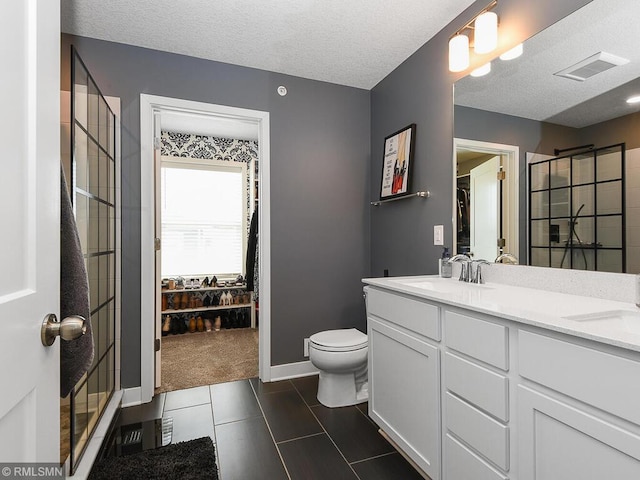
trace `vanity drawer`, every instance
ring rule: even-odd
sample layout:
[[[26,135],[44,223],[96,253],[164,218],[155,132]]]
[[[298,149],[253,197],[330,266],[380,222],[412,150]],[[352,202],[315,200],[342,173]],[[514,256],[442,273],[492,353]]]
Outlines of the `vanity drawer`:
[[[459,398],[447,392],[445,396],[446,410],[446,428],[496,465],[506,471],[509,471],[509,428],[480,411]]]
[[[519,372],[521,376],[529,379],[588,404],[640,425],[640,362],[635,361],[542,335],[519,330]]]
[[[443,469],[443,477],[448,480],[465,480],[469,479],[478,480],[509,480],[506,476],[490,466],[482,459],[476,455],[455,439],[447,434],[445,440],[445,455]]]
[[[505,422],[509,420],[508,405],[508,379],[504,376],[448,352],[445,355],[445,386],[449,390],[488,413]]]
[[[444,311],[445,344],[450,348],[504,370],[508,370],[508,327],[450,311]]]
[[[368,314],[373,315],[405,328],[409,330],[438,341],[441,339],[440,322],[439,318],[440,314],[440,308],[434,305],[415,299],[397,294],[389,293],[369,287],[367,291],[367,308]]]

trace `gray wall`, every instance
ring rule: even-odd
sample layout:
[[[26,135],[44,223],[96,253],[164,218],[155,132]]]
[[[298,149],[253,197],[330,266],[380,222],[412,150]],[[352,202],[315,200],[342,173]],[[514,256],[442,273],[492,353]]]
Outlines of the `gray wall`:
[[[389,134],[411,123],[417,123],[415,160],[413,167],[413,189],[429,189],[433,196],[427,200],[415,198],[389,203],[371,210],[371,274],[380,277],[386,268],[391,275],[430,274],[437,273],[437,261],[442,248],[433,246],[433,225],[442,224],[445,228],[445,244],[452,245],[452,206],[453,184],[452,150],[453,126],[453,104],[452,85],[460,75],[448,73],[447,59],[449,38],[488,3],[483,0],[476,2],[376,86],[371,93],[371,200],[377,199],[380,187],[383,138]],[[527,38],[589,2],[585,0],[543,1],[514,0],[499,3],[496,10],[500,17],[501,33],[513,39],[513,43]]]
[[[628,150],[640,147],[640,112],[627,115],[597,124],[582,128],[580,131],[581,137],[581,144],[587,144],[592,143],[599,147],[625,142]]]
[[[122,105],[122,384],[126,388],[140,385],[140,116],[139,94],[145,93],[270,112],[271,143],[272,353],[271,363],[275,365],[303,360],[303,338],[320,330],[351,326],[365,330],[365,318],[360,279],[369,275],[369,240],[370,96],[368,91],[189,57],[92,39],[62,35],[62,86],[69,85],[69,44],[73,43],[105,95],[121,97]],[[275,92],[278,85],[285,85],[290,93],[282,98]]]
[[[579,130],[558,125],[461,106],[454,106],[454,137],[459,138],[507,144],[519,146],[520,150],[519,169],[519,190],[520,194],[519,209],[519,219],[527,219],[527,196],[526,177],[527,173],[526,152],[533,152],[553,155],[555,148],[565,148],[581,144]],[[526,236],[526,221],[522,220],[519,226],[519,252],[515,252],[519,259],[526,259],[528,255]]]

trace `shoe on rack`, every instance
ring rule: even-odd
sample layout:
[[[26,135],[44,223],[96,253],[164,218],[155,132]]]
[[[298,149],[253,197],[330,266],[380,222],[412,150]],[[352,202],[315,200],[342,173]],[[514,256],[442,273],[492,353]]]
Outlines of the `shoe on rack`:
[[[209,278],[207,275],[203,281],[202,280],[201,287],[204,288],[208,288],[210,286],[209,282]]]
[[[197,326],[195,317],[191,317],[189,321],[188,329],[190,333],[194,333],[196,330]]]
[[[176,317],[171,317],[170,324],[170,333],[175,335],[181,333],[180,328],[180,323],[179,325],[180,320]]]
[[[212,287],[216,287],[218,286],[217,281],[217,277],[214,275],[211,280],[210,285]]]
[[[205,326],[206,333],[207,332],[211,332],[212,330],[212,323],[210,319],[208,318],[206,318],[204,322]]]
[[[207,307],[211,306],[211,299],[208,293],[206,293],[203,297],[202,302],[202,306]]]
[[[188,327],[187,323],[186,318],[180,318],[179,323],[179,329],[180,329],[179,333],[182,334],[186,333],[188,331]]]
[[[162,336],[166,336],[170,333],[171,329],[171,317],[170,315],[166,315],[162,326]]]
[[[221,318],[220,316],[216,316],[214,323],[214,325],[215,331],[219,331],[221,327],[222,323]]]
[[[201,316],[198,316],[197,319],[196,323],[196,327],[198,332],[203,332],[204,330],[204,322]]]

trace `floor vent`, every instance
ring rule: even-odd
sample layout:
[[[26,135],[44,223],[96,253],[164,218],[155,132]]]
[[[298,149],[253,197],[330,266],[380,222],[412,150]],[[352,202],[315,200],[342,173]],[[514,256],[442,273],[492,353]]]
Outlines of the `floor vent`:
[[[124,446],[128,446],[128,445],[140,443],[142,440],[142,429],[128,431],[122,440],[122,445]]]
[[[617,66],[629,63],[629,60],[604,52],[600,52],[577,63],[572,66],[555,73],[554,75],[567,78],[578,81],[584,81],[589,78]]]

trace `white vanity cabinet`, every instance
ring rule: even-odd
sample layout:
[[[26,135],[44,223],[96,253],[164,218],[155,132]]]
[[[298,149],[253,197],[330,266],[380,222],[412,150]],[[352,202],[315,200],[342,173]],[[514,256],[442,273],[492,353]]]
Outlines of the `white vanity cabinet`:
[[[369,347],[369,415],[392,440],[433,480],[640,480],[640,347],[631,339],[626,343],[605,341],[576,324],[574,334],[566,328],[572,325],[565,320],[554,321],[554,314],[544,303],[551,294],[513,288],[507,290],[516,299],[528,301],[529,311],[502,295],[483,294],[479,288],[424,279],[424,293],[417,294],[416,281],[409,282],[406,291],[400,288],[401,282],[381,279],[369,281],[367,300]],[[575,296],[564,298],[554,295],[554,306],[564,313],[581,307],[585,300]],[[589,308],[608,308],[598,303]],[[533,310],[539,303],[542,314]]]
[[[440,480],[440,371],[438,341],[440,337],[440,308],[427,302],[389,293],[369,287],[367,293],[369,352],[369,415],[378,425],[418,466],[434,480]]]
[[[549,336],[522,330],[518,332],[518,346],[519,374],[523,378],[517,389],[518,457],[520,480],[542,480],[563,479],[600,480],[604,478],[631,480],[640,479],[640,362],[635,360]]]
[[[506,480],[510,469],[509,380],[507,373],[509,369],[509,327],[476,316],[470,313],[443,309],[444,334],[443,383],[444,387],[442,413],[443,427],[443,478],[448,480],[469,479]]]

